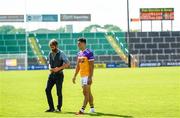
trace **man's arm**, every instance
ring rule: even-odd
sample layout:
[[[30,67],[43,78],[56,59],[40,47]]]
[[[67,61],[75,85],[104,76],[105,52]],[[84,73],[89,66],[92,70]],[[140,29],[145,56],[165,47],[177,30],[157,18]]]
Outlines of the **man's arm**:
[[[57,72],[64,69],[69,67],[70,66],[70,62],[68,62],[62,65],[62,66],[50,69],[52,71],[56,73]]]
[[[53,71],[56,72],[57,72],[64,69],[69,67],[70,65],[70,63],[68,59],[64,53],[62,51],[61,53],[61,57],[64,63],[62,66],[54,68]]]
[[[80,68],[79,65],[79,61],[77,61],[77,65],[76,66],[74,75],[72,80],[75,85],[75,83],[76,77],[79,72]]]
[[[89,69],[90,73],[89,71],[88,84],[91,85],[92,84],[92,80],[94,69],[94,60],[90,60],[89,63]]]
[[[53,69],[51,67],[50,63],[50,59],[51,53],[49,53],[48,56],[47,61],[50,73],[53,73]]]

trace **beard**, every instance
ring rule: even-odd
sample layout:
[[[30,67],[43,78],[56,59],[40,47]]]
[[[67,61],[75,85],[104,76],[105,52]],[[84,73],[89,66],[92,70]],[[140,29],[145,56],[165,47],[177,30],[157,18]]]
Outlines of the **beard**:
[[[58,50],[57,48],[53,49],[52,48],[52,52],[56,53]]]

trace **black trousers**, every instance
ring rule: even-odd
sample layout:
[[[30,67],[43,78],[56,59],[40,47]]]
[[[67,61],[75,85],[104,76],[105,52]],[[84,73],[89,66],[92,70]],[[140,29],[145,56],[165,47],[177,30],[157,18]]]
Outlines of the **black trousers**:
[[[54,85],[56,84],[56,88],[58,99],[58,103],[57,108],[60,109],[61,109],[62,105],[63,96],[62,95],[62,87],[64,76],[64,74],[62,73],[51,73],[48,78],[46,89],[45,88],[48,104],[50,109],[54,109],[54,105],[52,96],[51,91]]]

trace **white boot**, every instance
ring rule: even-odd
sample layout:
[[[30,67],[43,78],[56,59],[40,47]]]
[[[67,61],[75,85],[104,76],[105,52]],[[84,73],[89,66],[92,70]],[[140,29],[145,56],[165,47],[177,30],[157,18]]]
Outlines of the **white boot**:
[[[95,113],[95,109],[94,108],[90,108],[90,113]]]

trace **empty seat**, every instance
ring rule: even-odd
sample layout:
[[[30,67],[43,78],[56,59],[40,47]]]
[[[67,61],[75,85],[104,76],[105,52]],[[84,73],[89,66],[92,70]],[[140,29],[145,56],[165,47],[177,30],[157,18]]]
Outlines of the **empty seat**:
[[[129,43],[140,43],[140,38],[129,38]]]
[[[73,39],[77,39],[81,37],[83,37],[83,33],[73,33],[72,36]]]
[[[47,39],[47,34],[36,34],[36,38],[39,39],[45,39],[43,40]]]
[[[141,42],[144,43],[151,43],[152,41],[152,39],[150,38],[141,38]]]
[[[122,38],[123,37],[124,38],[125,37],[125,33],[123,32],[115,32],[115,36],[118,37]]]
[[[69,50],[77,50],[77,46],[75,45],[66,45],[66,49]]]
[[[0,46],[0,51],[2,52],[6,52],[7,51],[7,47],[5,46]]]
[[[105,33],[97,33],[95,34],[96,38],[104,38],[105,37]]]
[[[70,50],[69,53],[69,55],[77,55],[78,51],[74,50]]]
[[[168,60],[169,59],[169,55],[158,55],[158,60]]]
[[[26,50],[26,46],[24,45],[25,46],[21,45],[19,47],[21,52],[25,52]]]
[[[147,60],[156,60],[156,55],[146,55],[145,58]]]
[[[58,39],[59,38],[59,34],[57,33],[49,33],[47,37],[49,38],[47,39]]]
[[[112,46],[109,44],[103,44],[103,49],[112,49]]]
[[[89,39],[91,38],[87,39],[87,43],[90,44],[97,44],[98,42],[98,40],[94,38],[95,39]]]
[[[7,46],[7,51],[9,52],[13,51],[11,52],[19,52],[19,46]]]
[[[17,41],[15,40],[5,40],[5,45],[8,46],[12,46],[12,45],[16,46],[17,45]]]
[[[84,37],[87,39],[91,38],[95,38],[95,33],[84,33]]]
[[[3,39],[6,40],[15,40],[15,35],[13,34],[6,34],[8,35],[3,35]]]
[[[16,39],[19,40],[25,40],[26,39],[26,35],[24,34],[16,34]]]
[[[17,41],[18,45],[26,45],[26,41],[24,40],[19,40]]]
[[[0,34],[0,40],[4,39],[3,38],[3,35]]]
[[[71,44],[75,44],[74,41],[74,40],[67,39],[63,39],[62,42],[64,45]]]
[[[72,38],[71,33],[61,33],[60,36],[60,38],[70,38],[68,39]]]
[[[0,46],[4,46],[5,45],[5,41],[4,40],[0,40]]]
[[[48,45],[49,41],[45,39],[40,39],[38,40],[41,45]]]
[[[102,45],[92,44],[91,47],[92,50],[100,50],[105,48],[103,47],[102,49]]]
[[[105,44],[103,43],[109,44],[109,43],[106,38],[102,38],[98,39],[99,41],[99,43]]]
[[[96,55],[106,55],[106,51],[104,50],[95,50],[94,53]]]
[[[116,55],[117,53],[112,49],[108,49],[107,52],[108,55]]]

